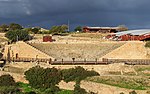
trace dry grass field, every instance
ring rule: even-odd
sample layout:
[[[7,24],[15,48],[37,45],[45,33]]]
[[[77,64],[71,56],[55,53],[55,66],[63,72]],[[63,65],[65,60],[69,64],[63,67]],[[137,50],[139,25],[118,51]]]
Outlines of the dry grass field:
[[[107,33],[102,33],[104,34],[100,33],[75,33],[70,35],[73,37],[82,37],[95,38],[99,38],[97,39],[101,38],[101,39],[109,34]]]
[[[108,33],[103,34],[99,33],[72,33],[68,34],[64,36],[55,35],[51,37],[55,40],[57,40],[54,42],[62,42],[60,43],[65,42],[63,43],[68,42],[82,42],[80,43],[85,42],[89,42],[87,43],[91,42],[95,42],[98,43],[96,42],[106,41],[102,38],[108,35]],[[44,36],[52,36],[50,34],[34,34],[36,35],[32,35],[34,36],[33,40],[30,41],[32,42],[42,42],[43,35]]]
[[[144,90],[149,89],[150,85],[149,79],[148,77],[136,76],[101,76],[99,77],[95,77],[87,78],[88,81],[96,82],[97,83],[101,83],[105,84],[119,87],[124,88],[139,90]]]

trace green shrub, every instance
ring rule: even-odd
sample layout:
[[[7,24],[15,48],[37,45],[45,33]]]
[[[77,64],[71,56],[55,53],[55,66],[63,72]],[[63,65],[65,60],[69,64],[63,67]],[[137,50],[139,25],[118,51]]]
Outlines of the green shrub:
[[[100,75],[97,72],[93,71],[88,71],[81,67],[72,68],[68,69],[65,69],[61,71],[55,68],[47,68],[45,69],[39,66],[37,66],[32,68],[31,68],[27,71],[25,73],[25,77],[29,82],[30,86],[37,89],[40,89],[40,91],[45,93],[46,94],[55,94],[59,92],[61,90],[55,85],[58,84],[62,79],[66,82],[72,81],[76,81],[76,83],[73,93],[76,94],[87,94],[87,93],[84,89],[80,88],[80,81],[83,80],[88,77]]]
[[[13,77],[9,75],[3,75],[1,76],[0,77],[0,94],[24,94],[19,90],[21,89],[18,89],[16,82],[15,82]]]
[[[25,92],[30,92],[34,90],[30,87],[32,86],[28,86],[30,85],[25,83],[19,82],[17,82],[17,86],[23,90]]]
[[[56,94],[73,94],[73,91],[69,90],[61,90],[61,91]]]
[[[25,72],[25,77],[29,82],[30,85],[35,88],[39,88],[42,87],[44,82],[42,81],[44,81],[44,77],[41,76],[44,74],[44,69],[40,67],[34,67]]]
[[[16,86],[16,84],[12,76],[8,75],[3,75],[1,76],[0,77],[0,86]]]
[[[76,83],[74,87],[75,87],[73,93],[74,94],[86,94],[88,93],[84,90],[86,89],[80,88],[80,84],[81,80],[83,80],[87,78],[88,77],[94,76],[98,76],[99,74],[98,73],[94,71],[90,71],[86,70],[82,67],[78,66],[78,67],[67,69],[62,70],[63,79],[65,82],[76,81]]]
[[[63,79],[65,82],[74,81],[79,81],[83,80],[88,77],[94,76],[98,76],[99,74],[97,72],[93,71],[88,71],[86,70],[82,67],[79,66],[75,68],[66,69],[62,70]]]
[[[48,68],[46,69],[45,70],[45,88],[50,88],[48,87],[54,86],[59,83],[62,79],[62,76],[61,71],[57,70],[59,69],[53,68]]]
[[[80,85],[81,84],[77,84],[73,87],[75,87],[73,93],[74,94],[86,94],[88,93],[84,90],[86,89],[81,88]]]
[[[150,41],[147,41],[145,45],[145,47],[150,48]]]
[[[56,94],[56,90],[58,93],[60,91],[59,87],[55,86],[51,86],[51,88],[46,89],[44,93],[45,94]]]
[[[13,42],[17,42],[15,41],[19,40],[25,41],[31,39],[31,36],[30,36],[28,31],[24,30],[10,30],[12,31],[8,31],[5,35],[5,37],[6,37]]]
[[[21,25],[16,23],[10,23],[9,28],[9,30],[19,30],[23,29]]]
[[[62,77],[61,72],[55,68],[49,68],[45,69],[39,66],[37,66],[32,68],[31,68],[27,71],[25,73],[25,78],[30,82],[28,83],[32,86],[31,87],[38,89],[43,89],[45,91],[47,89],[48,89],[47,92],[58,92],[59,90],[59,88],[55,86],[57,84],[61,81]]]
[[[17,87],[13,86],[0,86],[0,94],[23,94]]]
[[[138,94],[134,91],[130,91],[132,92],[129,92],[129,94]]]
[[[24,94],[36,94],[36,92],[30,91],[31,92],[27,92]]]

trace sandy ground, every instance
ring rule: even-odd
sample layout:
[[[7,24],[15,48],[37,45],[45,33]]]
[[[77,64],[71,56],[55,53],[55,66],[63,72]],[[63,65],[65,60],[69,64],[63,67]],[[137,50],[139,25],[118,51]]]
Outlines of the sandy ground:
[[[145,42],[139,41],[130,41],[128,42],[122,46],[116,49],[102,57],[100,58],[110,58],[114,59],[112,58],[117,59],[150,59],[150,57],[148,57],[148,55],[150,51],[146,48],[145,48],[144,44],[145,46]]]

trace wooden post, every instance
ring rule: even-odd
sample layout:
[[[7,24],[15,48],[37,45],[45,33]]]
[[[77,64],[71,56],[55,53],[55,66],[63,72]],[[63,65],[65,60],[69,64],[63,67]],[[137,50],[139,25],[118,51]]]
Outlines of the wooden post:
[[[52,63],[52,59],[50,57],[49,62],[50,65]]]
[[[12,62],[11,61],[10,52],[10,48],[8,48],[7,59],[8,63]]]
[[[95,60],[95,64],[97,64],[97,57]]]
[[[84,60],[84,64],[86,64],[86,57]]]
[[[63,59],[62,60],[62,64],[64,64]]]
[[[75,59],[76,58],[72,58],[73,62],[74,65]]]

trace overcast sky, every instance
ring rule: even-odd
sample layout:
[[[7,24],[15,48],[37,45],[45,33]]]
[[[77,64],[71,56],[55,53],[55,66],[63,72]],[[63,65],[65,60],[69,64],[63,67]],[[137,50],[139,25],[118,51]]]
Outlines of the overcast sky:
[[[67,24],[69,19],[70,25],[73,28],[79,25],[84,26],[112,26],[125,25],[131,29],[144,28],[150,28],[150,0],[0,0],[0,24],[4,23],[7,24],[13,22],[18,23],[24,26],[29,26],[27,25],[34,26],[40,26],[49,29],[52,25],[56,25]]]

